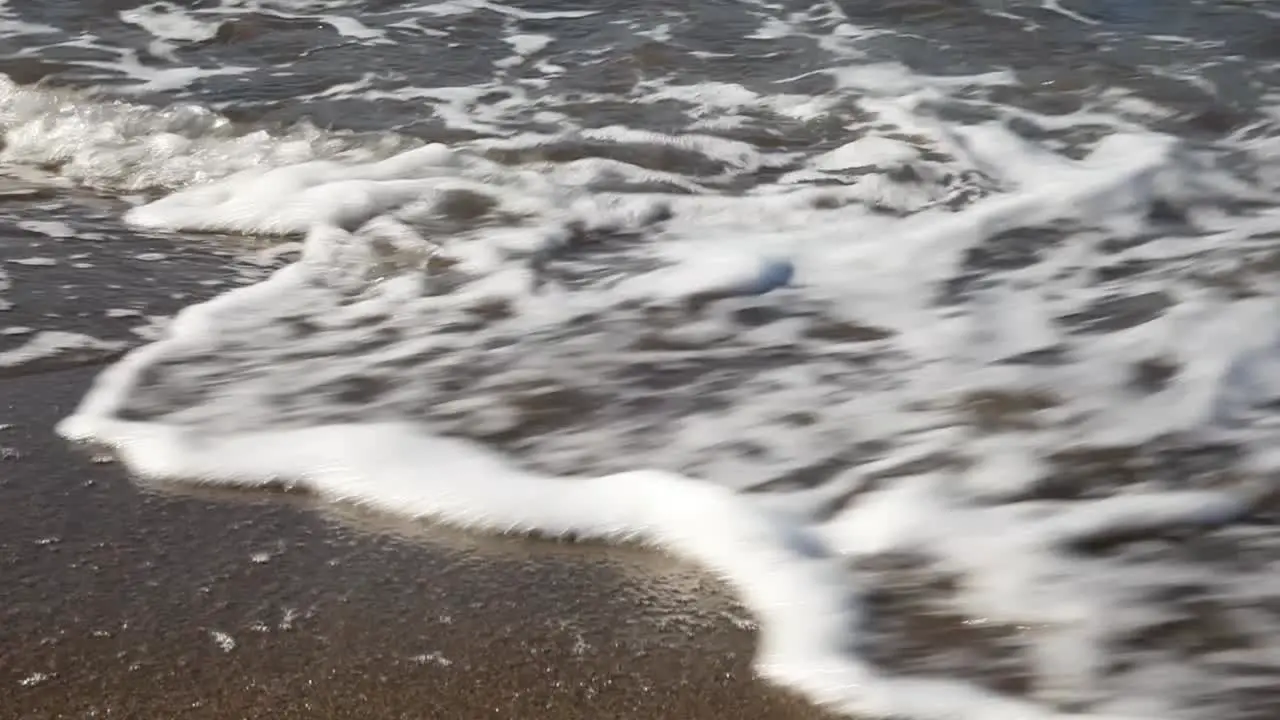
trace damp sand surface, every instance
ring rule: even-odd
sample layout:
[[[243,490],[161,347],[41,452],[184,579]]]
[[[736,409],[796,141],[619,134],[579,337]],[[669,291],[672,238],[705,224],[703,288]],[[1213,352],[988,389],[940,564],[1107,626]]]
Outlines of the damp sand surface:
[[[75,403],[93,377],[94,369],[73,369],[0,380],[4,428],[0,433],[0,544],[5,588],[0,620],[0,681],[8,717],[26,719],[100,717],[157,718],[430,718],[529,717],[550,718],[749,718],[795,720],[825,717],[809,705],[753,679],[750,663],[754,640],[744,614],[714,580],[695,570],[643,551],[461,535],[341,509],[316,512],[307,498],[236,493],[182,494],[137,485],[114,463],[55,438],[51,426]]]

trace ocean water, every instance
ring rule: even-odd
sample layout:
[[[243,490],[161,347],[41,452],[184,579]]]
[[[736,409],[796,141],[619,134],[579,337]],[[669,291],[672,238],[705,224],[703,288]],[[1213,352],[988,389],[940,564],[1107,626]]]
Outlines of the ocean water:
[[[1280,413],[1280,8],[1266,0],[707,0],[618,4],[607,0],[94,0],[0,0],[0,373],[19,374],[103,362],[96,385],[57,430],[69,440],[111,445],[138,476],[161,482],[296,487],[339,502],[476,529],[653,545],[715,571],[733,587],[759,627],[758,674],[852,718],[1272,720],[1280,709]]]

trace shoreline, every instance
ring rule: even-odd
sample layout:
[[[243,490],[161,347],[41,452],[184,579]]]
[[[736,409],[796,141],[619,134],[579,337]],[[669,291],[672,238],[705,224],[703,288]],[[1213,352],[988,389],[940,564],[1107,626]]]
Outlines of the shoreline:
[[[719,718],[806,720],[831,717],[805,701],[754,678],[750,666],[754,643],[742,610],[714,578],[659,554],[634,549],[473,535],[275,494],[227,491],[158,492],[129,480],[119,464],[90,456],[53,435],[52,425],[72,410],[100,366],[0,379],[5,406],[0,446],[6,449],[0,491],[0,537],[8,588],[0,630],[0,680],[15,718],[101,717],[288,718],[338,717]]]

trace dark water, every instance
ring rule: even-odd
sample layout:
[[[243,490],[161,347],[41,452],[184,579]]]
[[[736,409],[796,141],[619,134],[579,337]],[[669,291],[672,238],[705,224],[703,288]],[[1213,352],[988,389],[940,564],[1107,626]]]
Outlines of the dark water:
[[[1139,1],[1066,3],[1063,12],[1016,0],[976,2],[717,2],[628,5],[592,2],[560,4],[400,3],[263,2],[255,12],[234,4],[194,3],[187,11],[164,3],[8,3],[10,22],[2,48],[7,69],[20,81],[47,75],[58,84],[133,88],[149,101],[194,100],[246,119],[288,122],[307,116],[324,126],[363,130],[402,129],[427,138],[458,130],[421,98],[396,99],[414,88],[488,88],[472,104],[497,108],[498,132],[541,127],[534,116],[539,110],[564,113],[556,122],[592,127],[613,123],[623,113],[631,126],[671,132],[687,121],[674,102],[628,103],[665,83],[732,82],[758,92],[818,93],[831,87],[840,61],[901,63],[922,74],[960,75],[1012,68],[1022,81],[996,101],[1067,112],[1110,90],[1122,89],[1176,110],[1185,132],[1215,137],[1264,118],[1265,96],[1275,85],[1275,45],[1280,22],[1264,3],[1155,3]],[[494,61],[512,53],[507,38],[517,34],[555,38],[535,59],[494,67]],[[839,141],[815,128],[792,128],[759,121],[753,130],[786,142]],[[774,32],[758,32],[762,24],[781,17],[787,24]]]

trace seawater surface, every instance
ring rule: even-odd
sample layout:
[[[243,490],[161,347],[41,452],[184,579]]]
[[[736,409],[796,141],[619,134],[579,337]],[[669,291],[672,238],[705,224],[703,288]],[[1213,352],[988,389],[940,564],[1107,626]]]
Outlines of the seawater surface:
[[[0,0],[0,373],[23,373],[82,362],[114,362],[59,430],[66,438],[111,444],[138,475],[182,483],[301,487],[341,502],[483,530],[649,543],[710,568],[731,584],[759,625],[758,673],[836,711],[863,718],[1271,720],[1280,706],[1280,505],[1273,487],[1280,439],[1280,11],[1267,1],[781,0],[615,3],[604,0],[226,0],[191,2]],[[217,296],[169,318],[126,300],[139,282],[178,289],[192,258],[152,248],[158,237],[227,255],[224,282],[172,298]],[[69,292],[122,300],[97,319],[58,314]],[[101,286],[57,282],[69,267]],[[134,333],[106,332],[105,319],[130,321]]]

